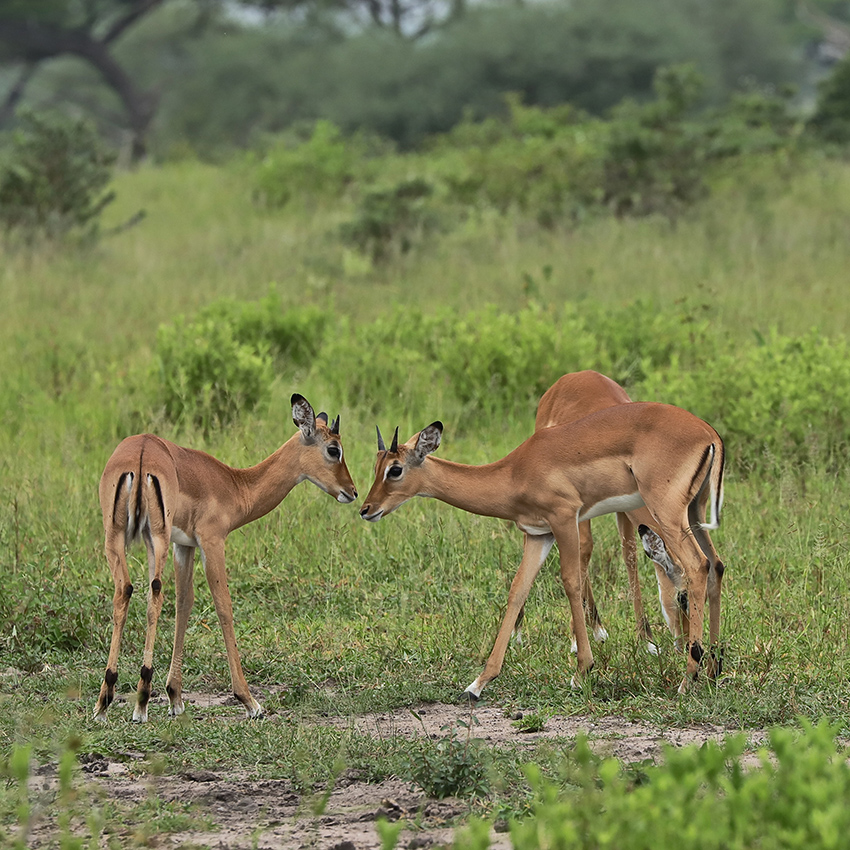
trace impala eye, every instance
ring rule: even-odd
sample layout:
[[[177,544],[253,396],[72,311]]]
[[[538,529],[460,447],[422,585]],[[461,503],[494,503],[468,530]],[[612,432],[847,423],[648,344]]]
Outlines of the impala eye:
[[[327,453],[330,458],[337,461],[341,459],[341,447],[335,444],[332,444],[327,447]]]
[[[399,466],[392,466],[387,469],[386,476],[388,478],[393,478],[397,479],[401,476],[403,471],[403,467]]]

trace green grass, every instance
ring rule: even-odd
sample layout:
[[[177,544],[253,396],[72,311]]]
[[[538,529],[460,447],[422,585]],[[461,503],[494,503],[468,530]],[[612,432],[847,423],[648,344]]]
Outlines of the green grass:
[[[217,766],[321,788],[339,756],[377,778],[403,770],[404,741],[378,741],[312,724],[323,714],[349,715],[456,698],[477,674],[491,647],[520,553],[521,535],[503,522],[467,515],[431,500],[417,500],[374,527],[305,483],[270,516],[230,536],[227,559],[239,644],[248,680],[275,714],[264,724],[243,723],[238,706],[198,711],[175,723],[155,704],[148,726],[131,725],[129,703],[115,704],[103,728],[90,720],[106,657],[111,623],[111,584],[104,556],[96,491],[99,474],[113,447],[130,427],[150,429],[208,451],[234,465],[254,464],[292,434],[288,395],[296,390],[341,419],[346,457],[361,494],[369,488],[375,451],[373,405],[385,436],[398,423],[403,439],[438,416],[447,425],[440,456],[476,464],[502,456],[530,433],[534,415],[469,419],[454,405],[445,410],[430,386],[413,387],[407,410],[373,398],[341,411],[320,375],[303,370],[277,379],[269,404],[227,429],[209,433],[174,428],[134,396],[151,362],[157,326],[223,296],[261,298],[273,281],[286,303],[328,306],[358,324],[396,305],[467,310],[489,304],[511,311],[527,302],[529,274],[543,304],[586,299],[619,305],[639,297],[661,309],[684,298],[712,304],[713,320],[736,345],[773,326],[791,335],[815,326],[834,336],[850,332],[846,298],[850,165],[816,160],[788,176],[765,170],[720,181],[712,198],[679,222],[595,220],[573,230],[544,230],[516,216],[482,215],[462,228],[379,269],[343,248],[334,235],[348,204],[268,213],[253,207],[244,170],[185,163],[119,175],[113,225],[143,206],[149,214],[140,225],[79,253],[50,247],[0,257],[0,761],[19,743],[31,743],[38,761],[55,760],[71,738],[85,751],[115,753],[134,749],[161,760],[165,771]],[[771,477],[729,475],[722,528],[713,537],[727,565],[722,628],[727,672],[718,688],[702,683],[681,699],[675,693],[685,664],[663,637],[661,658],[649,658],[633,636],[632,614],[613,519],[595,520],[594,590],[612,638],[595,648],[596,664],[589,688],[571,692],[568,609],[552,555],[528,599],[524,645],[510,648],[504,672],[485,693],[489,703],[539,714],[621,715],[662,724],[709,722],[743,730],[825,716],[849,735],[850,682],[847,523],[850,494],[844,476],[827,469],[787,469],[779,458]],[[230,680],[214,609],[199,567],[195,611],[189,628],[184,678],[188,690],[227,691]],[[143,602],[133,600],[119,667],[119,691],[132,700],[144,634]],[[156,654],[155,687],[162,687],[170,651],[173,605],[169,570]],[[645,602],[656,636],[665,635],[648,562],[641,565]],[[507,754],[499,771],[517,777],[523,756]],[[144,574],[143,552],[133,552],[134,577]],[[392,363],[392,349],[373,356]]]

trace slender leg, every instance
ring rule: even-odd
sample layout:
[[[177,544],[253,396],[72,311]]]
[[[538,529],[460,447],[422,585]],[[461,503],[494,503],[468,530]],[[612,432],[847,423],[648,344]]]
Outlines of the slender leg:
[[[231,599],[225,569],[225,555],[224,540],[202,544],[201,554],[207,579],[210,587],[224,639],[230,672],[233,694],[244,706],[249,718],[260,717],[263,713],[262,707],[251,694],[243,672],[236,643]]]
[[[561,568],[561,578],[570,604],[577,647],[577,658],[578,670],[570,682],[573,687],[578,686],[578,680],[589,672],[593,665],[593,657],[589,642],[586,623],[583,615],[583,604],[581,554],[579,529],[574,516],[566,517],[559,525],[555,534],[559,549]]]
[[[510,588],[506,612],[492,650],[482,673],[466,689],[465,693],[469,699],[477,700],[486,685],[500,674],[511,634],[523,609],[531,587],[555,540],[552,534],[543,535],[526,535],[523,557]]]
[[[648,652],[653,655],[658,655],[658,649],[652,638],[651,628],[643,608],[637,561],[634,524],[627,514],[617,512],[616,516],[621,545],[622,556],[626,567],[630,594],[634,610],[637,636],[639,640],[646,642]]]
[[[114,583],[113,610],[113,627],[109,653],[104,678],[94,710],[94,718],[99,721],[105,721],[107,708],[114,699],[114,690],[117,679],[117,665],[121,640],[127,616],[130,598],[133,592],[127,565],[122,530],[120,534],[107,532],[105,550]]]
[[[168,554],[169,538],[163,535],[161,530],[152,530],[149,526],[142,534],[148,552],[149,578],[146,633],[143,659],[137,691],[137,699],[132,719],[136,722],[146,722],[148,718],[148,705],[151,693],[153,670],[153,655],[157,626],[163,603],[162,584],[163,567]]]
[[[174,544],[176,609],[174,642],[171,662],[166,684],[166,690],[169,700],[169,715],[176,716],[182,714],[185,708],[182,698],[182,664],[186,631],[194,600],[194,585],[193,580],[195,556],[195,548]]]

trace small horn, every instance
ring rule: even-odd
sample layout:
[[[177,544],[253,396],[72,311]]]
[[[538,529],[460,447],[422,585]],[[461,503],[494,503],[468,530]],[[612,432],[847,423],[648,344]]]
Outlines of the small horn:
[[[339,414],[331,425],[331,433],[335,435],[339,435],[339,423],[340,419]]]
[[[391,445],[389,452],[393,453],[397,452],[398,448],[398,425],[396,427]]]
[[[376,425],[378,450],[381,451],[386,451],[386,448],[380,430]]]

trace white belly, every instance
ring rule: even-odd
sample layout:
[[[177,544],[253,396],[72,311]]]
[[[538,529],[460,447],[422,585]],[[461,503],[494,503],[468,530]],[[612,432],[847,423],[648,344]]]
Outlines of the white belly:
[[[550,526],[546,524],[539,526],[527,526],[517,522],[518,527],[524,532],[532,536],[539,536],[552,534]]]
[[[631,511],[644,506],[645,504],[639,493],[637,492],[631,494],[611,497],[600,501],[593,505],[587,506],[579,512],[578,521],[586,521],[605,514]]]
[[[195,538],[188,535],[181,529],[175,526],[172,526],[170,542],[184,546],[198,547],[199,544]]]

